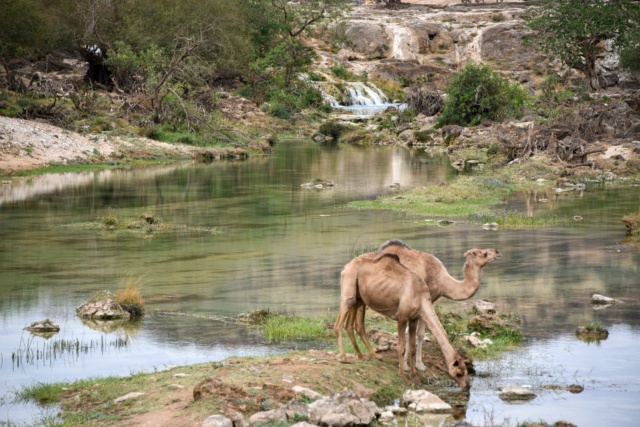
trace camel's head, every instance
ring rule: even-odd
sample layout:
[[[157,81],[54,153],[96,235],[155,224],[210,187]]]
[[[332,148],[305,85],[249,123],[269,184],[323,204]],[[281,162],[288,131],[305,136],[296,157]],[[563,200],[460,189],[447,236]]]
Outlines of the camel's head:
[[[463,391],[468,391],[470,388],[470,383],[466,366],[464,362],[460,356],[457,356],[449,367],[449,372],[450,376],[454,379],[461,389]]]
[[[494,249],[469,249],[464,255],[467,259],[467,261],[470,261],[477,266],[482,267],[500,257],[501,255],[498,250]]]

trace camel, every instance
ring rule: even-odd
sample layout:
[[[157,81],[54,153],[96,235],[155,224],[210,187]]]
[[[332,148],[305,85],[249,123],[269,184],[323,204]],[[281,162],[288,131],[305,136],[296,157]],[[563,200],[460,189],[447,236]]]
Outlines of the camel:
[[[349,262],[342,270],[340,283],[341,287],[340,310],[334,329],[338,339],[341,362],[346,362],[342,338],[343,324],[347,323],[346,330],[359,358],[363,357],[356,344],[353,328],[359,308],[363,314],[365,305],[385,316],[398,320],[398,345],[399,375],[404,379],[403,358],[405,351],[405,328],[409,325],[409,361],[411,378],[416,379],[415,363],[416,357],[416,331],[418,320],[422,321],[429,329],[438,343],[444,356],[448,372],[463,390],[468,390],[470,386],[465,363],[448,340],[445,332],[433,308],[429,290],[422,278],[401,264],[399,256],[389,253],[383,253],[376,256],[359,256]],[[368,341],[364,338],[370,353],[375,354]]]
[[[466,260],[463,270],[465,275],[464,280],[458,280],[450,275],[442,262],[433,255],[411,249],[407,244],[399,240],[391,240],[384,243],[377,251],[360,255],[363,258],[375,259],[383,253],[395,254],[404,266],[419,275],[424,281],[429,291],[432,303],[436,302],[441,296],[454,300],[465,300],[474,296],[480,285],[481,271],[484,266],[501,256],[498,250],[492,249],[471,249],[464,253]],[[365,306],[360,304],[356,309],[351,310],[346,326],[348,334],[352,334],[354,324],[359,335],[365,344],[370,355],[376,357],[375,353],[368,340],[364,326]],[[425,371],[426,367],[422,361],[422,344],[425,332],[425,326],[424,322],[418,322],[417,333],[416,366],[418,370]],[[355,280],[350,283],[345,283],[341,281],[341,293],[353,294],[358,292],[358,284]],[[409,362],[409,351],[405,355],[404,370],[410,370]],[[363,357],[358,347],[354,345],[355,350],[359,358]]]
[[[466,261],[463,267],[464,279],[458,280],[450,275],[442,262],[436,257],[430,254],[412,249],[404,242],[400,240],[389,240],[382,245],[376,253],[371,253],[371,257],[381,253],[389,253],[397,255],[403,265],[423,278],[429,290],[432,303],[436,302],[442,296],[455,301],[467,300],[475,295],[480,285],[482,268],[501,256],[498,250],[492,249],[471,249],[465,252]],[[418,345],[416,359],[416,368],[422,371],[427,370],[422,361],[422,344],[425,333],[425,325],[419,321],[417,332],[417,341]],[[364,326],[364,307],[358,313],[357,326],[365,335]],[[409,371],[408,362],[408,357],[405,357],[404,369]]]

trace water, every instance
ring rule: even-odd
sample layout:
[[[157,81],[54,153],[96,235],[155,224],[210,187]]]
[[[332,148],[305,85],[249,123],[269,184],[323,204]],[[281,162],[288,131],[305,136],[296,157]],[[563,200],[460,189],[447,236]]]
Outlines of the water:
[[[181,165],[36,177],[0,188],[0,394],[6,395],[24,385],[102,375],[126,375],[133,371],[161,369],[168,365],[218,361],[232,355],[266,354],[283,350],[260,340],[252,331],[231,321],[238,313],[263,308],[308,316],[337,311],[339,297],[338,280],[340,269],[358,250],[372,248],[390,238],[400,238],[416,248],[437,253],[454,276],[461,277],[464,250],[474,247],[497,247],[504,256],[484,269],[482,286],[475,297],[496,301],[500,310],[522,314],[527,347],[502,361],[514,370],[479,365],[479,370],[505,372],[505,378],[474,379],[466,418],[481,426],[489,413],[500,422],[518,419],[573,420],[556,400],[579,409],[579,426],[591,425],[614,412],[620,426],[637,417],[637,336],[639,328],[640,255],[617,245],[625,232],[619,217],[637,210],[640,199],[638,187],[618,190],[590,189],[584,193],[542,194],[516,200],[512,205],[532,212],[553,209],[561,215],[585,217],[571,226],[531,231],[485,231],[478,225],[463,224],[442,228],[418,218],[395,213],[352,210],[344,206],[349,201],[394,191],[389,186],[395,182],[406,188],[449,179],[455,172],[444,158],[397,148],[361,148],[295,142],[277,145],[272,156],[206,165]],[[86,326],[75,315],[75,308],[101,289],[115,290],[120,279],[128,275],[142,278],[148,313],[141,325],[107,332]],[[83,229],[67,225],[94,220],[103,214],[108,206],[121,218],[132,218],[148,211],[167,223],[190,227],[148,236]],[[551,382],[583,384],[585,391],[577,395],[537,390],[538,398],[518,407],[501,403],[494,386],[509,382],[539,387],[546,371],[558,372]],[[10,357],[21,348],[40,349],[55,341],[95,343],[89,350],[15,366]],[[571,336],[577,326],[593,320],[601,321],[612,335],[599,346],[583,344]],[[61,332],[48,340],[33,337],[21,328],[48,316],[61,325]],[[27,421],[38,411],[34,406],[7,404],[0,405],[0,420]],[[596,312],[588,302],[594,292],[621,299],[625,302]],[[303,189],[300,185],[316,177],[336,182],[334,189]],[[469,307],[472,302],[450,303]]]

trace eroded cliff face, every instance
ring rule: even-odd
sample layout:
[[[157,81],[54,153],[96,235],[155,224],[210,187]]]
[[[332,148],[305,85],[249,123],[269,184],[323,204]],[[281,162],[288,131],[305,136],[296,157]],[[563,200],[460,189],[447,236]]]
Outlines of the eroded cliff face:
[[[443,6],[411,4],[397,10],[392,10],[380,5],[355,5],[346,22],[339,27],[318,36],[323,42],[314,45],[319,54],[317,66],[321,68],[339,64],[347,68],[355,74],[367,73],[370,78],[395,81],[402,79],[406,82],[427,81],[442,89],[448,76],[469,62],[482,61],[490,63],[494,69],[511,73],[513,77],[526,82],[543,73],[548,65],[546,58],[535,46],[535,42],[527,45],[523,40],[530,35],[523,18],[528,5],[522,2],[504,3],[460,4]],[[329,48],[332,38],[343,41],[339,50]]]

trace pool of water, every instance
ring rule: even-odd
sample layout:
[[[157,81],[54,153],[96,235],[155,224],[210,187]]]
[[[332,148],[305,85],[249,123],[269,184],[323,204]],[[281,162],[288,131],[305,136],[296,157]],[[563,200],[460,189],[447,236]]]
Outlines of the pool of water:
[[[481,288],[474,298],[493,300],[500,310],[522,314],[527,346],[502,361],[515,371],[502,379],[475,378],[466,417],[481,426],[487,413],[497,420],[566,418],[555,400],[581,407],[581,427],[601,418],[603,395],[619,403],[606,406],[624,426],[636,415],[638,361],[621,349],[636,346],[639,327],[640,254],[618,245],[625,232],[619,218],[638,209],[640,198],[639,188],[614,189],[594,187],[580,193],[542,192],[517,198],[509,206],[528,212],[552,210],[559,215],[585,218],[566,226],[535,230],[483,230],[479,224],[458,223],[448,227],[437,227],[427,218],[388,212],[355,210],[345,206],[350,200],[371,198],[395,191],[390,184],[408,188],[449,179],[457,173],[446,158],[394,147],[366,149],[296,141],[276,146],[272,156],[203,165],[179,164],[124,170],[38,176],[0,187],[0,396],[0,421],[22,422],[33,418],[36,406],[10,403],[11,392],[25,385],[103,375],[122,375],[182,364],[222,360],[231,355],[265,354],[284,350],[265,342],[233,319],[239,313],[262,308],[304,315],[336,313],[339,300],[338,279],[342,266],[360,251],[372,249],[391,238],[401,238],[414,248],[435,253],[454,276],[462,277],[463,252],[472,247],[497,247],[504,256],[484,270]],[[140,324],[111,329],[83,323],[75,315],[75,308],[102,289],[115,291],[121,278],[129,276],[141,278],[148,313]],[[575,396],[536,388],[539,398],[519,406],[502,404],[493,385],[507,381],[533,385],[541,384],[518,371],[532,371],[543,360],[546,371],[563,370],[563,380],[584,384],[585,392]],[[145,234],[100,231],[78,225],[101,217],[110,208],[120,219],[133,218],[145,212],[176,226],[171,232]],[[599,346],[583,344],[571,336],[576,327],[592,320],[611,328],[611,336]],[[62,332],[48,339],[32,336],[21,328],[49,316],[61,326]],[[621,299],[623,303],[596,312],[588,301],[595,292]],[[84,350],[46,355],[54,344],[80,343]],[[335,188],[307,189],[300,185],[316,178],[333,181]],[[45,354],[43,359],[27,360],[27,351]],[[593,359],[610,360],[605,371],[602,364],[589,365]],[[624,376],[623,386],[613,389],[609,385]],[[469,308],[473,301],[452,304]],[[574,381],[574,365],[580,367]]]

